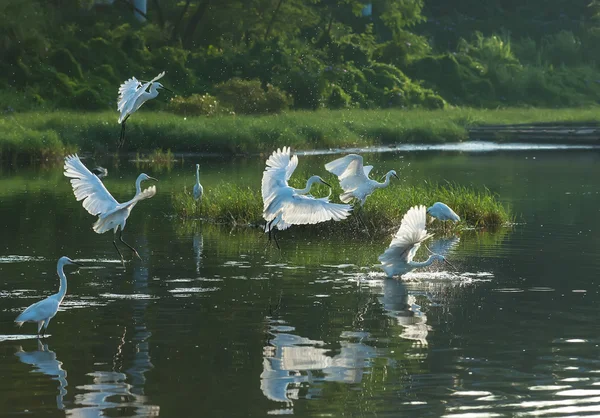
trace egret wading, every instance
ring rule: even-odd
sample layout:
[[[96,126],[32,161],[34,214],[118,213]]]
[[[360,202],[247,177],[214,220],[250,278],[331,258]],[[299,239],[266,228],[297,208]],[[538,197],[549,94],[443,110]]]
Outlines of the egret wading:
[[[367,198],[377,189],[385,188],[389,185],[391,176],[399,178],[394,170],[390,170],[385,176],[385,180],[382,184],[369,178],[369,174],[374,166],[363,166],[363,157],[356,154],[350,154],[325,164],[325,169],[338,177],[341,186],[344,192],[340,196],[340,200],[344,203],[349,203],[354,200],[355,202],[355,208],[354,212],[366,230],[367,228],[356,207],[357,203],[360,209],[364,204]]]
[[[57,272],[60,279],[60,284],[58,293],[52,295],[38,302],[31,305],[16,318],[14,322],[20,327],[26,322],[36,322],[38,326],[37,332],[38,338],[43,327],[43,332],[42,336],[45,335],[46,330],[51,320],[56,314],[61,303],[65,296],[67,289],[67,280],[63,270],[65,265],[73,265],[82,266],[64,255],[58,261],[57,266]]]
[[[116,243],[117,232],[120,228],[119,240],[133,251],[137,257],[141,259],[137,251],[130,245],[123,240],[122,234],[128,218],[135,205],[140,201],[153,197],[156,193],[156,187],[152,186],[142,191],[141,186],[142,181],[149,180],[159,181],[143,173],[139,175],[136,181],[136,193],[132,199],[123,203],[117,202],[98,177],[89,171],[76,154],[65,157],[64,175],[69,178],[77,201],[82,201],[83,207],[91,214],[99,217],[93,226],[93,230],[100,235],[112,229],[114,232],[113,243],[123,263],[124,259]]]
[[[452,209],[445,204],[441,202],[435,202],[431,207],[427,208],[427,213],[434,218],[436,218],[441,221],[443,221],[443,225],[444,231],[446,226],[446,221],[450,220],[454,222],[459,222],[460,218]]]
[[[262,194],[264,206],[263,216],[266,221],[265,230],[269,235],[270,241],[272,232],[278,249],[279,245],[275,233],[275,229],[281,230],[288,229],[291,225],[306,224],[315,224],[331,220],[339,221],[345,219],[349,216],[352,209],[351,205],[331,203],[328,197],[318,198],[308,195],[313,184],[320,183],[332,187],[320,177],[315,175],[309,178],[304,189],[293,188],[288,185],[288,181],[291,177],[298,164],[297,155],[291,156],[291,151],[289,147],[285,147],[276,151],[268,158],[262,180]]]
[[[426,228],[426,207],[421,205],[410,208],[403,217],[400,228],[392,240],[390,245],[382,255],[378,258],[381,264],[377,266],[384,270],[388,277],[400,276],[416,268],[425,267],[430,265],[435,261],[443,261],[453,267],[444,256],[437,254],[431,254],[427,260],[422,262],[412,261],[421,243],[433,236],[428,234]]]
[[[161,88],[171,92],[158,81],[165,75],[164,71],[148,82],[142,82],[133,77],[121,84],[119,88],[118,104],[117,108],[120,113],[118,123],[121,124],[121,131],[118,146],[119,148],[123,146],[125,139],[125,134],[126,122],[130,116],[140,108],[145,102],[158,96],[158,89]]]
[[[200,203],[203,195],[203,187],[200,183],[199,176],[199,164],[196,164],[196,182],[193,188],[193,196],[196,201],[200,200]]]

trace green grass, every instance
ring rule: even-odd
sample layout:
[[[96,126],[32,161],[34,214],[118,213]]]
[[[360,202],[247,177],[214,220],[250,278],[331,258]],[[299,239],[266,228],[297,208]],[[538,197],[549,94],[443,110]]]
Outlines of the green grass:
[[[398,228],[404,214],[410,207],[420,204],[430,205],[437,201],[445,202],[461,216],[461,222],[455,225],[448,224],[448,228],[477,227],[490,227],[508,224],[513,219],[509,209],[500,203],[497,196],[487,190],[478,191],[454,184],[449,183],[443,185],[431,184],[415,187],[393,186],[375,192],[367,201],[361,213],[363,219],[372,233],[385,233]],[[172,199],[175,213],[184,219],[201,219],[212,222],[224,224],[258,226],[264,223],[262,216],[262,199],[259,191],[229,183],[223,183],[206,191],[201,203],[195,202],[191,195],[191,190],[173,194]],[[350,218],[338,223],[330,222],[319,226],[319,229],[330,227],[334,230],[353,231],[360,229],[356,220]],[[326,188],[322,186],[312,190],[316,196],[324,195]],[[442,223],[435,221],[427,227],[433,229],[440,228]],[[337,201],[338,189],[329,197],[333,201]]]
[[[431,111],[418,109],[406,110],[338,110],[303,111],[264,116],[183,117],[163,112],[141,111],[132,116],[127,125],[127,135],[123,152],[147,151],[158,149],[170,149],[176,152],[209,152],[235,154],[269,152],[280,146],[289,145],[298,150],[419,142],[430,143],[459,142],[468,139],[468,127],[490,124],[544,122],[595,122],[600,120],[600,107],[586,108],[559,109],[515,108],[492,110],[461,108]],[[77,150],[87,152],[114,152],[120,132],[116,112],[80,113],[62,111],[43,113],[13,113],[0,116],[0,157],[27,156],[31,158],[48,158]]]

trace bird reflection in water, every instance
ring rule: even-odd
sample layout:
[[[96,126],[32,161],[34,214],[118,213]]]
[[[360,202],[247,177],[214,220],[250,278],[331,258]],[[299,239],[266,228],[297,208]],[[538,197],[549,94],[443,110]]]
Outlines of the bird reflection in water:
[[[145,312],[150,302],[146,299],[134,299],[130,301],[133,306],[133,327],[124,328],[122,336],[119,338],[112,364],[114,369],[110,371],[95,371],[86,375],[92,378],[92,383],[76,387],[81,393],[75,395],[75,403],[78,407],[68,410],[66,415],[76,417],[94,417],[104,415],[107,410],[118,411],[117,415],[142,417],[159,416],[160,407],[156,405],[150,405],[144,391],[146,381],[145,374],[154,367],[152,363],[149,348],[149,340],[152,334],[146,327],[145,318]],[[141,293],[148,294],[148,268],[144,259],[142,265],[136,266],[133,273],[134,283],[134,293]],[[127,362],[133,364],[123,372],[122,369]],[[129,360],[128,355],[133,351],[133,359]],[[127,333],[133,328],[133,336]],[[146,243],[142,243],[141,247],[147,247]]]
[[[67,372],[62,369],[62,362],[58,361],[55,352],[50,350],[49,349],[47,344],[42,344],[41,340],[37,339],[38,349],[35,351],[24,352],[21,346],[15,354],[19,359],[23,363],[31,365],[35,367],[34,372],[42,373],[51,377],[59,382],[58,394],[56,398],[57,407],[60,411],[65,409],[63,400],[67,392],[66,388],[68,384],[67,379]]]
[[[193,241],[193,248],[195,257],[196,265],[196,273],[199,274],[201,265],[203,248],[203,236],[201,231],[194,232]]]
[[[349,342],[350,338],[355,339],[358,334],[343,332],[341,337],[339,354],[331,356],[331,349],[326,349],[323,341],[313,340],[286,332],[293,331],[293,327],[287,326],[283,322],[267,317],[269,332],[271,336],[263,350],[263,371],[261,375],[261,390],[265,397],[273,401],[285,403],[290,412],[294,401],[300,398],[302,388],[317,382],[328,381],[348,383],[360,383],[368,360],[376,355],[374,348],[359,342]],[[310,398],[318,394],[318,389],[314,387],[308,387],[301,397]]]

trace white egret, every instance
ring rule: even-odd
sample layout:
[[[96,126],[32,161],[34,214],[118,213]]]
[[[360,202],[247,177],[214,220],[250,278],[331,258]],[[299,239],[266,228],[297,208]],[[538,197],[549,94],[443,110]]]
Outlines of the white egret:
[[[67,289],[67,280],[63,270],[65,265],[73,265],[82,266],[64,255],[58,261],[57,266],[57,272],[60,279],[60,284],[58,293],[52,295],[43,300],[31,305],[16,318],[14,322],[20,327],[26,322],[36,322],[38,326],[37,335],[39,336],[43,326],[43,336],[51,320],[56,314],[61,303],[65,296]]]
[[[309,178],[304,189],[296,189],[289,186],[288,181],[298,165],[297,155],[291,156],[291,151],[288,146],[273,152],[267,161],[262,180],[262,194],[264,206],[263,216],[266,221],[265,232],[269,232],[269,239],[271,239],[271,230],[275,235],[275,228],[283,230],[297,224],[315,224],[331,220],[339,221],[347,218],[352,210],[351,205],[330,203],[328,197],[316,198],[308,194],[313,184],[320,183],[332,187],[320,177],[315,175]],[[275,236],[276,245],[279,247]]]
[[[378,267],[382,268],[390,278],[396,275],[400,276],[416,268],[428,266],[432,264],[435,260],[443,261],[452,266],[442,255],[436,254],[432,254],[425,262],[420,262],[412,261],[421,243],[430,238],[433,234],[428,234],[426,228],[426,207],[421,205],[410,208],[402,219],[400,228],[392,240],[388,249],[378,258],[381,263]]]
[[[123,240],[122,235],[127,220],[134,206],[140,201],[153,197],[156,193],[156,187],[152,186],[142,191],[141,186],[142,181],[149,180],[159,181],[143,173],[139,175],[136,181],[136,193],[132,199],[123,203],[117,202],[107,189],[99,178],[90,172],[76,154],[65,157],[64,176],[69,177],[77,201],[82,201],[83,207],[91,214],[99,217],[93,226],[93,230],[100,235],[110,230],[114,231],[113,243],[124,264],[124,259],[116,243],[116,234],[120,227],[119,240],[133,251],[137,257],[141,259],[137,251],[130,245]]]
[[[450,220],[454,222],[459,222],[460,218],[452,209],[445,204],[441,202],[435,202],[431,207],[427,208],[427,213],[434,218],[436,218],[443,222],[444,228],[445,230],[446,221]]]
[[[337,176],[344,192],[340,196],[340,200],[344,203],[349,203],[354,200],[362,207],[368,197],[377,189],[384,188],[389,185],[391,176],[399,178],[394,170],[390,170],[385,176],[385,181],[380,183],[367,177],[374,166],[363,166],[363,157],[356,154],[350,154],[325,164],[326,170]],[[365,228],[367,227],[356,209],[354,212]]]
[[[117,108],[120,113],[117,123],[121,124],[121,132],[118,146],[120,147],[124,144],[125,136],[125,128],[127,119],[142,106],[145,102],[158,96],[158,89],[161,88],[170,91],[159,82],[156,81],[160,79],[165,75],[164,71],[148,82],[142,82],[133,77],[129,79],[119,86],[119,91],[118,104]]]
[[[196,183],[193,188],[193,196],[196,201],[200,200],[201,201],[203,194],[203,187],[200,183],[199,176],[199,168],[200,168],[199,164],[196,164]]]

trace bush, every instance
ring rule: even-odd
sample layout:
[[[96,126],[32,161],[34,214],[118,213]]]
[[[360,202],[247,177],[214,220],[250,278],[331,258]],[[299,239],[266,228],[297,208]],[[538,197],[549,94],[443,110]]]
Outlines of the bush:
[[[351,104],[352,100],[351,98],[343,89],[336,85],[332,84],[330,87],[330,92],[326,100],[327,105],[329,108],[336,109],[349,108]]]
[[[291,103],[291,99],[287,96],[285,92],[269,84],[266,91],[263,89],[259,80],[243,80],[239,78],[234,78],[230,80],[219,84],[215,88],[217,99],[222,103],[240,114],[254,114],[277,113],[288,108]]]
[[[168,110],[176,114],[179,114],[185,116],[202,116],[200,115],[212,116],[225,111],[220,105],[216,98],[208,94],[201,95],[197,94],[194,94],[186,98],[178,96],[171,99],[167,107]]]

